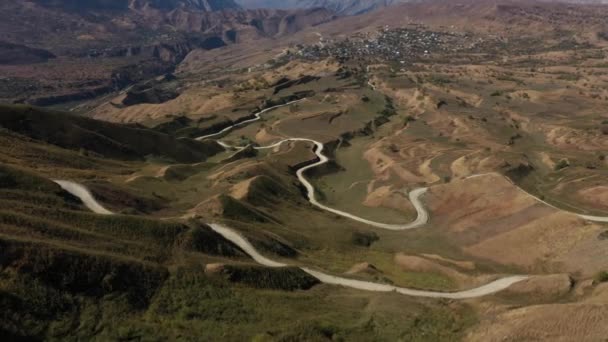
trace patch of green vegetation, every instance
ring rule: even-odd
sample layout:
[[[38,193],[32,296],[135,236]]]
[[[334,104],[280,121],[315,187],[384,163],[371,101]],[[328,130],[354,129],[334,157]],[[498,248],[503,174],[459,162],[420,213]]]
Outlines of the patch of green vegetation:
[[[409,271],[399,275],[399,279],[401,284],[411,284],[410,286],[414,285],[416,288],[427,289],[445,290],[454,289],[456,285],[453,280],[441,274],[429,272],[411,272]]]
[[[602,272],[598,272],[594,277],[594,282],[599,283],[601,283],[608,282],[608,271],[600,271]]]
[[[442,305],[435,309],[426,309],[418,316],[414,320],[407,323],[408,326],[405,334],[401,336],[402,340],[407,341],[457,341],[462,335],[467,327],[472,326],[476,321],[474,314],[470,311],[462,312],[456,315],[449,315],[448,313],[452,308],[448,305]]]
[[[164,318],[164,320],[189,321],[197,320],[201,321],[248,322],[253,313],[252,308],[247,308],[229,287],[217,280],[211,279],[201,273],[187,269],[179,268],[164,285],[157,294],[154,301],[150,306],[147,312],[148,317],[155,317]]]
[[[416,120],[416,118],[415,117],[411,115],[407,115],[404,120],[404,123],[407,124],[411,122],[415,122]]]
[[[288,291],[301,290],[306,290],[319,283],[317,279],[309,275],[297,267],[270,268],[259,266],[243,266],[227,265],[223,268],[230,281],[235,282],[262,289],[271,289]]]
[[[561,170],[570,166],[570,162],[566,159],[561,159],[557,164],[556,162],[554,169],[557,171]]]
[[[386,117],[390,117],[397,114],[392,98],[386,95],[385,100],[385,108],[379,113],[383,116]]]
[[[320,178],[312,178],[311,180],[317,189],[324,194],[323,202],[327,205],[349,212],[356,212],[358,215],[368,219],[392,223],[402,223],[407,222],[413,217],[413,213],[409,213],[384,207],[375,207],[371,208],[362,204],[367,195],[367,185],[374,177],[372,169],[367,160],[362,157],[368,145],[373,141],[366,137],[357,137],[349,141],[350,146],[341,148],[336,151],[336,161],[344,170],[326,175]]]
[[[578,74],[566,73],[562,73],[557,76],[558,81],[559,80],[572,81],[577,81],[581,79],[581,76]]]
[[[432,75],[428,77],[427,81],[432,84],[440,86],[450,84],[448,83],[452,83],[452,80],[444,76],[438,75]]]
[[[441,302],[420,302],[407,297],[394,294],[373,294],[374,305],[369,305],[369,299],[354,292],[335,287],[320,286],[307,291],[291,291],[287,292],[234,285],[222,277],[206,275],[195,266],[178,267],[154,294],[149,305],[143,308],[133,306],[124,295],[117,294],[100,297],[93,297],[56,289],[31,277],[20,276],[14,280],[0,280],[0,301],[4,310],[0,314],[0,331],[7,331],[16,336],[44,339],[90,339],[113,340],[142,339],[155,341],[170,340],[274,340],[281,341],[330,339],[335,340],[446,340],[458,340],[466,329],[474,323],[475,318],[470,308],[460,304],[447,305]]]
[[[176,239],[175,246],[187,251],[194,251],[211,255],[231,257],[238,256],[244,256],[244,252],[212,230],[195,222],[190,221],[189,224],[192,228],[182,234]]]
[[[356,231],[352,233],[352,240],[353,244],[358,245],[356,246],[369,247],[370,246],[379,239],[378,235],[377,234],[373,232],[368,232]]]
[[[230,196],[225,195],[221,195],[219,199],[222,205],[223,211],[223,216],[228,219],[250,222],[260,222],[258,223],[272,222],[277,221],[268,214],[246,203],[238,200]]]
[[[38,191],[49,194],[58,193],[61,191],[59,186],[53,182],[38,175],[31,171],[6,165],[0,165],[0,189],[18,189],[21,191]]]
[[[518,78],[513,77],[512,75],[506,74],[505,75],[501,75],[496,77],[497,80],[502,81],[514,82],[515,83],[518,85],[525,85],[525,82],[522,80]]]
[[[184,164],[172,165],[167,168],[163,177],[169,181],[182,181],[200,172],[209,170],[216,165],[211,163],[199,163],[194,165],[190,164]]]
[[[79,293],[89,296],[103,296],[112,292],[126,293],[130,303],[136,306],[145,305],[157,288],[167,276],[167,270],[157,265],[103,254],[90,253],[71,248],[59,248],[45,243],[31,242],[23,240],[4,238],[0,242],[3,252],[3,258],[0,265],[3,269],[16,266],[18,271],[25,273],[56,289],[73,293]]]

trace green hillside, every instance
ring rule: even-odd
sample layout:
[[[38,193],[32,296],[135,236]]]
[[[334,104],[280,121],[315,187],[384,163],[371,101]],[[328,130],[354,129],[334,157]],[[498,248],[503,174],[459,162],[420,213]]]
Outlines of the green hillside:
[[[135,125],[122,125],[76,116],[69,114],[44,110],[28,106],[12,106],[0,105],[0,126],[17,133],[67,149],[88,151],[104,157],[125,160],[142,159],[148,156],[164,157],[179,162],[195,162],[202,161],[223,149],[214,142],[200,142],[189,139],[178,139],[171,136]]]

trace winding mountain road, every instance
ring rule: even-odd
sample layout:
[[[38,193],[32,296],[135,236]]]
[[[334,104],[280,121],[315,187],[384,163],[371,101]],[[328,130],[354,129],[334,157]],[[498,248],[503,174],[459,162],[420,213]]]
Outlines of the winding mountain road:
[[[387,284],[383,284],[347,278],[331,275],[304,267],[300,267],[301,270],[314,277],[323,283],[328,284],[342,286],[355,289],[376,292],[396,292],[405,295],[419,297],[444,298],[455,299],[465,299],[481,297],[501,291],[518,282],[530,278],[527,276],[512,276],[499,279],[482,286],[468,290],[453,292],[426,291],[399,287]],[[208,224],[213,230],[238,246],[260,264],[269,267],[285,267],[289,265],[274,261],[263,256],[244,238],[237,232],[227,227],[220,224]]]
[[[288,138],[267,146],[253,147],[258,150],[275,148],[287,142],[296,142],[300,141],[313,143],[315,146],[314,151],[319,160],[316,162],[298,169],[296,173],[298,179],[306,189],[307,193],[308,201],[312,204],[324,210],[374,227],[391,230],[406,230],[420,227],[428,223],[429,216],[428,212],[420,200],[421,196],[427,192],[428,188],[421,188],[415,189],[409,193],[409,198],[417,212],[417,216],[415,220],[406,224],[390,224],[373,221],[336,209],[323,205],[316,199],[314,186],[308,181],[304,175],[306,171],[327,163],[330,159],[323,154],[324,144],[316,140],[305,138]],[[241,146],[232,146],[220,141],[217,143],[226,148],[240,150],[246,148]]]
[[[528,278],[527,276],[512,276],[496,280],[483,286],[468,290],[456,292],[448,292],[426,291],[405,288],[389,285],[340,277],[331,275],[304,267],[300,267],[301,270],[314,277],[321,282],[326,284],[342,286],[355,289],[376,292],[396,292],[404,295],[422,297],[460,299],[476,298],[498,292],[507,288],[513,284]],[[256,250],[251,243],[236,231],[220,224],[209,224],[210,228],[239,247],[255,261],[264,266],[276,268],[290,266],[287,264],[275,261],[265,257]],[[55,180],[64,190],[79,198],[90,210],[96,213],[106,215],[114,214],[98,203],[87,188],[80,184],[71,181],[59,180]]]
[[[304,138],[287,138],[270,145],[254,147],[255,150],[272,149],[278,147],[284,143],[289,142],[309,142],[315,144],[314,152],[319,160],[311,164],[302,167],[296,171],[297,178],[306,189],[307,193],[308,201],[315,206],[331,213],[348,218],[352,220],[382,229],[393,230],[406,230],[420,227],[428,223],[429,215],[421,201],[420,197],[426,193],[429,188],[421,188],[415,189],[409,193],[409,199],[417,212],[417,216],[415,220],[406,224],[391,224],[378,222],[366,219],[322,204],[316,199],[314,186],[308,181],[304,175],[306,171],[327,163],[330,159],[322,153],[325,147],[323,143],[312,139]],[[261,114],[271,110],[286,106],[305,99],[302,99],[266,109],[257,113],[254,118],[225,128],[220,132],[203,136],[195,139],[202,140],[219,135],[245,123],[253,122],[261,119]],[[223,147],[229,149],[243,150],[246,146],[232,146],[218,140],[217,143]]]
[[[501,278],[479,287],[463,291],[451,292],[425,291],[347,278],[331,275],[305,267],[300,267],[301,270],[314,277],[323,283],[374,292],[394,292],[408,296],[438,298],[459,299],[465,299],[481,297],[501,291],[516,283],[529,278],[530,277],[518,275]],[[352,214],[329,207],[319,203],[315,196],[314,186],[303,176],[306,171],[329,162],[329,158],[323,154],[324,144],[316,140],[305,138],[288,138],[267,146],[253,147],[258,150],[275,148],[287,142],[296,142],[300,141],[314,143],[314,152],[319,160],[297,170],[296,175],[307,191],[307,196],[310,203],[326,211],[363,223],[379,228],[394,230],[403,230],[416,228],[425,225],[428,221],[430,215],[419,198],[427,192],[428,188],[415,189],[409,193],[409,197],[417,212],[417,217],[414,221],[407,224],[386,224],[365,219]],[[269,259],[258,252],[249,241],[236,231],[223,225],[213,223],[208,226],[217,233],[238,246],[256,262],[267,267],[285,267],[290,265]],[[113,213],[98,203],[87,188],[77,183],[63,180],[55,180],[62,188],[80,199],[92,211],[99,214],[109,215]],[[196,138],[202,140],[218,136],[231,130],[235,127],[262,119],[260,114],[282,107],[290,105],[301,100],[297,100],[282,105],[271,107],[256,113],[255,117],[225,128],[219,132]],[[608,222],[608,217],[575,214],[584,219],[601,222]],[[216,142],[227,149],[241,150],[245,148],[241,146],[232,146],[220,141]],[[538,200],[554,208],[554,206],[530,194]],[[468,177],[469,178],[480,177],[488,174],[481,174]]]
[[[261,119],[261,115],[267,112],[299,102],[305,100],[305,98],[297,100],[291,101],[284,104],[278,105],[264,109],[254,114],[254,118],[242,121],[235,124],[229,126],[223,129],[218,132],[210,134],[195,138],[195,140],[201,141],[202,140],[214,137],[219,136],[232,130],[234,127],[238,127]]]
[[[461,299],[480,297],[503,290],[515,283],[528,278],[527,276],[512,276],[499,279],[480,287],[468,290],[456,292],[447,292],[427,291],[398,287],[391,285],[352,279],[331,275],[305,267],[300,267],[301,270],[314,277],[323,283],[347,287],[361,290],[377,292],[396,292],[404,295],[422,297]],[[415,189],[409,193],[409,197],[417,212],[417,218],[413,222],[401,225],[380,223],[362,218],[343,211],[328,207],[318,202],[313,185],[303,176],[306,171],[324,164],[328,162],[329,158],[323,154],[324,144],[316,140],[304,138],[288,138],[267,146],[254,147],[259,150],[276,148],[286,142],[299,141],[314,143],[314,151],[319,160],[301,168],[296,171],[297,177],[306,189],[309,202],[322,209],[347,218],[376,227],[392,230],[401,230],[417,228],[427,223],[429,216],[428,212],[420,200],[421,196],[426,193],[427,188]],[[213,223],[208,226],[216,232],[239,247],[255,261],[260,264],[269,267],[285,267],[289,265],[268,258],[259,253],[244,237],[234,230],[220,224]],[[54,181],[65,190],[77,197],[92,211],[99,214],[109,215],[113,213],[98,203],[87,188],[77,183],[63,180]],[[201,140],[213,137],[229,131],[237,126],[260,119],[260,115],[270,110],[289,105],[298,101],[294,101],[283,105],[272,107],[257,113],[255,118],[227,127],[220,132],[200,137],[196,140]],[[241,150],[246,147],[234,146],[218,141],[224,148]]]

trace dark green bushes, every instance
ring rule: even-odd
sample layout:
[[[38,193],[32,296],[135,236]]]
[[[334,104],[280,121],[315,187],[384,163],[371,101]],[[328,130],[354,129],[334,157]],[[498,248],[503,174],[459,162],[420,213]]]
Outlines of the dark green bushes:
[[[600,271],[602,272],[598,272],[594,277],[594,282],[597,283],[601,283],[608,282],[608,271]]]
[[[296,290],[306,290],[319,283],[317,279],[313,277],[296,267],[272,268],[257,266],[239,266],[227,265],[223,271],[227,273],[229,281],[242,283],[252,287],[291,291]]]
[[[372,245],[375,241],[379,240],[379,238],[377,234],[373,232],[361,232],[357,231],[352,233],[352,235],[351,239],[352,243],[359,246],[368,247]]]

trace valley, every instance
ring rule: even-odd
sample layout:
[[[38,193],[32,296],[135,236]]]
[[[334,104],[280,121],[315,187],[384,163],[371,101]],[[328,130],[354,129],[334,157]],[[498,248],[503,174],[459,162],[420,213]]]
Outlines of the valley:
[[[608,145],[608,42],[603,18],[608,11],[607,5],[550,2],[464,1],[370,2],[364,11],[305,4],[277,9],[242,9],[263,5],[208,1],[125,1],[110,9],[105,1],[74,5],[60,0],[0,4],[25,25],[0,26],[0,274],[0,337],[9,340],[97,340],[414,341],[599,341],[605,336],[608,313],[608,194],[606,149]],[[39,32],[54,26],[45,37]]]

